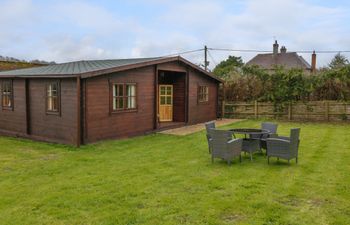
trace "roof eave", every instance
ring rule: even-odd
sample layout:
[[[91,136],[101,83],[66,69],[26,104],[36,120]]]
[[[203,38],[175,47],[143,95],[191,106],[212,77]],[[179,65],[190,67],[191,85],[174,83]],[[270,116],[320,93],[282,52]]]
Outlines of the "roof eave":
[[[203,69],[189,61],[184,58],[183,58],[180,56],[178,56],[179,61],[183,62],[184,63],[201,72],[215,80],[221,83],[225,83],[223,82],[225,81],[217,77],[213,74]]]
[[[127,70],[139,68],[147,66],[150,66],[158,64],[176,61],[180,61],[203,73],[213,79],[221,83],[225,82],[224,81],[209,72],[204,70],[196,65],[183,58],[179,56],[174,56],[176,57],[172,57],[162,58],[145,62],[137,63],[134,64],[117,67],[101,70],[89,72],[84,73],[80,74],[82,79],[99,76],[102,75],[112,73],[119,72]]]
[[[183,63],[204,74],[218,82],[223,83],[224,81],[213,74],[205,70],[185,59],[180,56],[161,58],[144,62],[136,63],[128,65],[99,70],[81,73],[73,74],[62,74],[58,75],[56,74],[34,75],[17,74],[15,75],[1,75],[0,78],[57,78],[74,78],[79,76],[83,79],[117,72],[149,66],[170,62],[178,61]]]
[[[23,75],[17,74],[19,75],[1,75],[0,78],[6,78],[4,79],[13,78],[56,78],[54,79],[63,78],[74,78],[79,76],[79,74],[65,74],[59,75],[55,74],[39,75]]]

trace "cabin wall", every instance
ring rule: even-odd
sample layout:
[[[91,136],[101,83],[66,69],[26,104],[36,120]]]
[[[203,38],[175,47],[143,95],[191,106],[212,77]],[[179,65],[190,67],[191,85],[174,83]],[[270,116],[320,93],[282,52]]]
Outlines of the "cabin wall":
[[[36,79],[27,79],[28,92],[29,96],[26,96],[26,79],[13,79],[14,106],[13,110],[3,110],[0,103],[0,133],[47,141],[68,144],[75,144],[77,136],[77,114],[76,79],[62,79],[60,82],[61,97],[60,115],[51,115],[46,113],[46,83],[51,80],[38,78]],[[27,103],[27,99],[30,101]]]
[[[185,94],[186,90],[185,83],[186,74],[180,74],[182,75],[176,77],[173,84],[173,118],[174,122],[185,122],[185,101],[186,103]]]
[[[218,83],[211,78],[202,75],[198,72],[191,69],[189,71],[189,109],[188,122],[191,124],[206,122],[217,118],[217,107],[218,103],[217,101],[218,89]],[[205,103],[198,103],[198,85],[208,86],[209,90],[209,101]]]
[[[13,111],[2,110],[0,105],[0,133],[7,131],[15,135],[27,137],[34,139],[67,144],[77,144],[78,134],[78,129],[81,129],[82,138],[84,143],[89,143],[101,140],[133,136],[145,133],[154,130],[156,113],[155,73],[156,69],[170,71],[179,72],[174,80],[174,121],[186,121],[186,84],[189,85],[188,102],[188,124],[194,124],[215,119],[217,111],[217,82],[179,62],[172,62],[151,66],[84,79],[82,80],[81,99],[81,127],[78,128],[77,82],[75,78],[60,79],[60,115],[54,115],[46,113],[46,84],[53,79],[38,78],[24,79],[17,78],[13,79],[14,107]],[[120,112],[116,113],[110,112],[110,83],[137,83],[137,110],[130,112]],[[197,103],[198,85],[205,85],[209,87],[209,103]],[[186,81],[186,74],[188,70],[188,83]],[[27,98],[25,92],[29,93]]]
[[[85,138],[84,136],[85,142],[94,142],[100,140],[133,136],[153,130],[154,125],[155,109],[154,100],[155,102],[155,75],[154,77],[155,69],[154,65],[142,68],[135,69],[87,79],[85,83],[86,105]],[[136,92],[137,96],[137,111],[125,112],[110,113],[110,83],[137,83],[137,88]]]
[[[84,120],[83,124],[84,130],[84,143],[88,143],[95,142],[100,140],[127,137],[138,135],[154,130],[155,106],[155,99],[157,96],[155,92],[155,66],[148,66],[146,67],[90,78],[85,81],[83,89],[85,94]],[[217,82],[193,70],[189,69],[189,123],[193,124],[216,119],[217,115]],[[110,112],[110,83],[137,83],[137,110],[130,112],[120,112],[116,113]],[[180,63],[165,63],[156,66],[160,70],[182,72],[183,74],[177,73],[177,77],[173,80],[174,90],[174,121],[186,121],[185,111],[186,77],[184,71],[187,71],[187,67]],[[197,103],[197,95],[198,85],[205,85],[209,87],[209,102],[204,104]]]
[[[2,89],[2,82],[6,79],[0,79],[0,130],[5,131],[11,132],[15,134],[22,134],[26,133],[26,109],[25,88],[25,79],[12,79],[13,83],[13,102],[14,106],[13,110],[7,110],[2,108],[1,97],[2,92],[1,87]]]
[[[160,70],[167,71],[182,72],[186,73],[187,71],[187,66],[181,63],[177,62],[167,62],[169,63],[165,63],[159,64],[157,65],[157,69]]]
[[[60,85],[61,100],[60,103],[60,115],[52,114],[48,114],[46,111],[46,85],[51,79],[32,79],[29,81],[30,103],[30,125],[31,135],[37,137],[60,143],[71,144],[76,144],[77,134],[77,98],[76,79],[60,79]]]

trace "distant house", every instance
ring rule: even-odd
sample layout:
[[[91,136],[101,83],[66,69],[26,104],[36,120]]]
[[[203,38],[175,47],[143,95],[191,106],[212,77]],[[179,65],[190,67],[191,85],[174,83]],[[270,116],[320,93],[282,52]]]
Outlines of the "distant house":
[[[126,137],[147,133],[151,131],[189,124],[193,124],[216,119],[218,110],[218,91],[221,80],[213,75],[181,57],[163,57],[159,58],[125,59],[117,60],[96,60],[72,62],[33,68],[0,72],[1,101],[0,108],[0,134],[18,136],[53,142],[79,145],[106,139]]]
[[[264,69],[269,71],[273,71],[276,66],[283,66],[286,70],[294,68],[303,69],[307,74],[316,70],[316,56],[315,51],[312,55],[312,61],[311,65],[301,56],[300,56],[295,52],[288,52],[285,46],[281,47],[279,52],[279,45],[276,40],[273,46],[273,53],[263,54],[259,54],[246,63],[249,65],[256,65]]]

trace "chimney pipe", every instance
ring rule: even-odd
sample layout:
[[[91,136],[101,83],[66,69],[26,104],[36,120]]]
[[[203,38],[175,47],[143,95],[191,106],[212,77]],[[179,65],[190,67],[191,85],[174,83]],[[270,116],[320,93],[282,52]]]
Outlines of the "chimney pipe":
[[[279,54],[278,53],[279,46],[276,39],[275,42],[273,45],[273,54],[275,55]]]
[[[280,50],[281,53],[286,53],[287,51],[286,47],[284,46],[282,46]]]
[[[312,54],[311,67],[311,72],[314,73],[316,72],[316,54],[314,50]]]

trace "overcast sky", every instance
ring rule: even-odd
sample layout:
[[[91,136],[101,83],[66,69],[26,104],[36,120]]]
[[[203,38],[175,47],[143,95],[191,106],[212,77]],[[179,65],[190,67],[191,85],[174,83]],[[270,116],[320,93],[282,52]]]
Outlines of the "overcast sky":
[[[64,0],[59,1],[11,0],[0,0],[0,54],[28,60],[35,59],[60,62],[76,60],[160,56],[190,50],[202,48],[205,44],[209,47],[218,48],[249,49],[272,50],[272,43],[275,38],[290,51],[305,50],[350,50],[350,1],[344,0],[334,0],[330,1],[314,0],[221,0],[214,1],[198,0],[140,0],[118,1],[96,0],[86,1]],[[211,67],[226,57],[231,53],[211,51]],[[333,56],[332,54],[317,54],[318,66],[326,65]],[[194,53],[183,56],[199,64],[203,58],[203,53]],[[245,61],[249,60],[255,54],[235,52],[230,54],[242,56]],[[310,62],[311,54],[302,54],[306,60]]]

